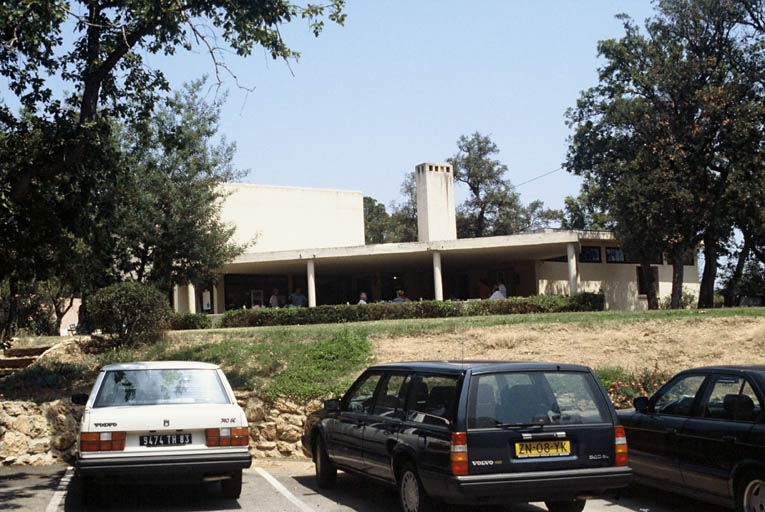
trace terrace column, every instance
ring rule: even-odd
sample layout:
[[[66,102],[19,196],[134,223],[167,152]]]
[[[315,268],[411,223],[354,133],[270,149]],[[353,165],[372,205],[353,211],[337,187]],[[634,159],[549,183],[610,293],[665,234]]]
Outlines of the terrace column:
[[[307,277],[308,299],[308,307],[316,307],[316,295],[315,274],[314,261],[310,259],[307,263]]]
[[[433,252],[433,268],[434,290],[435,300],[443,301],[443,294],[442,273],[441,260],[439,252]]]
[[[578,244],[570,243],[567,246],[568,273],[570,288],[570,295],[577,293],[578,274],[577,253],[576,248]]]
[[[173,290],[173,308],[174,312],[180,312],[180,290],[178,285],[174,285]]]
[[[196,313],[196,303],[195,288],[193,284],[191,283],[187,284],[188,297],[188,313]]]

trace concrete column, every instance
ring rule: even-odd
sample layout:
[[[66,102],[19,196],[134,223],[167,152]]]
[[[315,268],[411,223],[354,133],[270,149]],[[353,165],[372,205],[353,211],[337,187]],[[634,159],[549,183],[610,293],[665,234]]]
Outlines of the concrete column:
[[[577,244],[573,243],[569,243],[567,246],[568,272],[570,288],[570,295],[577,293],[578,275],[577,252]]]
[[[188,313],[196,313],[196,299],[195,288],[193,284],[189,283],[187,286],[188,294]]]
[[[433,252],[433,268],[434,290],[435,300],[443,301],[443,294],[442,271],[440,253],[438,252]]]
[[[315,273],[314,260],[309,260],[307,263],[307,277],[308,299],[308,307],[316,307],[316,296]]]
[[[173,308],[174,312],[180,312],[180,292],[179,287],[178,285],[174,285],[173,290]]]

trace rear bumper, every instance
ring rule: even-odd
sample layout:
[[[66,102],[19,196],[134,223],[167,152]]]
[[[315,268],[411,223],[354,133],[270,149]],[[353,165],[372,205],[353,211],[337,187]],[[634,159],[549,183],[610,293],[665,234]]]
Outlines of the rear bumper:
[[[497,503],[561,500],[602,495],[626,486],[631,482],[632,472],[629,467],[611,467],[586,469],[466,476],[458,477],[421,471],[420,477],[429,495],[456,504],[484,503],[488,504]]]
[[[75,469],[77,474],[99,480],[114,478],[126,475],[131,477],[124,482],[145,481],[150,482],[172,480],[200,480],[206,477],[225,476],[237,471],[251,466],[252,458],[249,452],[240,453],[159,457],[154,456],[146,457],[136,457],[78,458],[75,463]]]

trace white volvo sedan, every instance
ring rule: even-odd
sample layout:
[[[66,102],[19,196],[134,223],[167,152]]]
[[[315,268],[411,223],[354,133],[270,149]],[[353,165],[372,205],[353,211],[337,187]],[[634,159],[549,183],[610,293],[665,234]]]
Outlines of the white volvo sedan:
[[[196,483],[206,481],[220,481],[224,498],[237,499],[241,493],[242,469],[250,467],[249,436],[247,421],[222,370],[215,364],[170,361],[166,362],[140,362],[108,365],[102,369],[89,396],[83,394],[73,395],[72,401],[86,406],[82,417],[75,468],[82,481],[82,498],[86,503],[98,494],[102,484],[160,483],[167,481]]]

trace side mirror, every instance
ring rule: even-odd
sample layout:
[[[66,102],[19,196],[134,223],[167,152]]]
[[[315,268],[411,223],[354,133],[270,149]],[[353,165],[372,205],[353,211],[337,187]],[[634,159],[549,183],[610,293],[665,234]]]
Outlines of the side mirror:
[[[87,405],[86,404],[88,400],[88,395],[83,393],[80,393],[72,395],[71,400],[73,404],[83,405]]]
[[[648,408],[649,400],[646,396],[642,396],[634,399],[633,404],[636,411],[642,413],[648,413]]]
[[[324,401],[324,409],[328,412],[337,412],[341,410],[341,405],[339,400],[337,399],[329,399]]]

